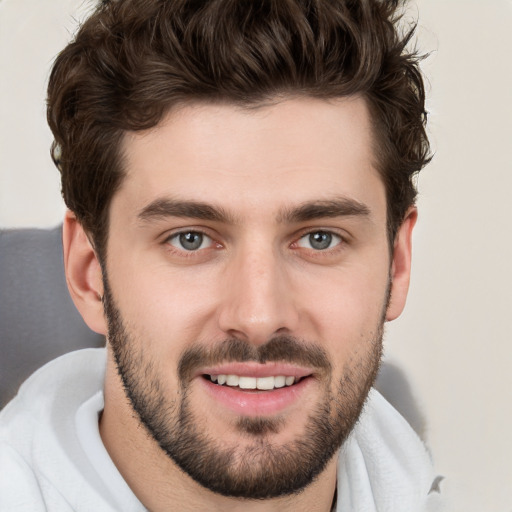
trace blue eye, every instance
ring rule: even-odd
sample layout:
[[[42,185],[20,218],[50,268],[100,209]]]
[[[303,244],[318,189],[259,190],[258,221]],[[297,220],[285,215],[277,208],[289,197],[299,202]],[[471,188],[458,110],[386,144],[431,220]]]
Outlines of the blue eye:
[[[169,238],[169,243],[173,246],[179,249],[187,251],[196,251],[210,246],[212,242],[212,239],[203,233],[195,231],[187,231],[185,232],[177,233]]]
[[[333,233],[326,231],[316,231],[307,234],[300,238],[296,245],[301,247],[320,251],[332,248],[339,244],[342,240],[341,237]]]

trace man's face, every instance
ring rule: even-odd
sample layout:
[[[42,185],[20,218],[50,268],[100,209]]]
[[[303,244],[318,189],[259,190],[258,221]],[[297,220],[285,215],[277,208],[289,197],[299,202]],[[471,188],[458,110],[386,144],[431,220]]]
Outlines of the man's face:
[[[126,135],[124,142],[126,176],[111,205],[105,287],[106,312],[109,319],[109,339],[123,384],[137,415],[163,450],[199,483],[221,494],[257,498],[271,497],[294,492],[308,484],[327,464],[354,425],[375,376],[380,358],[382,331],[389,294],[390,262],[386,226],[386,192],[373,162],[370,122],[364,100],[354,98],[329,102],[311,99],[293,99],[251,110],[228,105],[194,104],[175,111],[151,131]]]

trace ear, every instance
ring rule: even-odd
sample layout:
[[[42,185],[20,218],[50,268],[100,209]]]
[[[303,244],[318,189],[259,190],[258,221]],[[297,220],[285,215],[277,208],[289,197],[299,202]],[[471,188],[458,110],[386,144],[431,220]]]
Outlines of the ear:
[[[68,211],[65,217],[63,225],[63,248],[66,279],[69,291],[74,303],[87,325],[95,332],[106,335],[107,330],[102,301],[103,293],[103,282],[100,264],[95,252],[85,232],[73,213]]]
[[[396,319],[403,311],[405,304],[409,287],[411,267],[412,243],[412,232],[417,220],[417,208],[411,207],[407,212],[405,218],[398,231],[394,241],[393,258],[391,268],[391,291],[390,302],[386,314],[386,320],[389,321]]]

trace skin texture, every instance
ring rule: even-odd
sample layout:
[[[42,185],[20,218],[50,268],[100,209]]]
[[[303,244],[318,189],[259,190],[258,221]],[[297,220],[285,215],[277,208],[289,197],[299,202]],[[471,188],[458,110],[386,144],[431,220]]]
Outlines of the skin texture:
[[[347,98],[329,102],[307,98],[291,98],[255,109],[242,109],[232,105],[190,104],[171,112],[156,128],[142,133],[127,133],[123,142],[126,176],[111,205],[106,264],[108,291],[92,246],[71,213],[67,215],[63,229],[67,279],[74,301],[91,328],[107,335],[108,329],[101,299],[104,294],[122,321],[122,329],[110,329],[104,411],[100,425],[102,439],[117,467],[141,501],[152,510],[330,510],[336,482],[336,457],[329,457],[319,476],[302,493],[265,500],[241,500],[212,492],[181,471],[143,426],[127,395],[115,363],[121,346],[137,368],[151,371],[132,372],[132,381],[139,382],[139,391],[151,379],[173,418],[185,400],[196,430],[232,455],[228,473],[249,472],[267,460],[262,445],[278,450],[303,438],[319,404],[351,401],[355,411],[364,399],[379,361],[382,324],[399,316],[404,306],[409,281],[412,231],[417,211],[411,207],[400,229],[390,255],[386,231],[386,203],[384,186],[375,168],[369,115],[363,98]],[[220,363],[212,354],[228,339],[250,346],[253,356],[278,337],[294,340],[300,345],[318,348],[326,357],[328,368],[307,367],[309,377],[299,396],[269,415],[251,405],[245,414],[235,410],[207,391],[201,372]],[[182,379],[178,369],[189,349],[201,349],[206,356]],[[179,233],[204,233],[198,250],[184,250]],[[310,233],[333,235],[327,248],[312,247]],[[274,428],[255,433],[256,418],[273,421]],[[353,383],[352,399],[342,395],[348,377]],[[307,365],[300,358],[289,363],[302,372]],[[252,465],[243,466],[247,453],[256,454]],[[327,416],[338,424],[334,407]],[[250,364],[263,367],[255,358]]]

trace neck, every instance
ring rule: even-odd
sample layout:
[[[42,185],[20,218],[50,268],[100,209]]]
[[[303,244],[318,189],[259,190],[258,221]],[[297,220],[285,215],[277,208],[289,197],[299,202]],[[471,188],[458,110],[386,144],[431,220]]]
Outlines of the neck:
[[[188,511],[203,510],[226,512],[242,511],[246,512],[306,510],[313,512],[330,512],[336,487],[336,475],[337,457],[333,458],[318,478],[301,492],[293,495],[266,500],[251,500],[226,497],[215,493],[201,486],[180,469],[167,455],[141,425],[126,397],[111,355],[109,353],[105,383],[105,406],[100,422],[100,435],[108,453],[119,471],[133,492],[146,508],[154,512],[162,512],[172,510]]]

